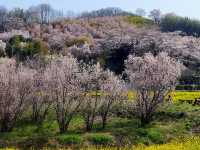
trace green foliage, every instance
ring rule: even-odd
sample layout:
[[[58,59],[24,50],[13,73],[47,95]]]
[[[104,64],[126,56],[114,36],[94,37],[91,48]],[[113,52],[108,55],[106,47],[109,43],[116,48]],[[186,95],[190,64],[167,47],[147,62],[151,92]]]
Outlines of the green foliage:
[[[114,141],[114,140],[113,136],[106,134],[90,134],[87,138],[90,142],[96,145],[112,145]]]
[[[81,139],[80,135],[60,135],[58,138],[58,140],[61,144],[66,145],[81,144],[82,142],[82,137]]]
[[[139,27],[144,26],[154,25],[153,21],[149,19],[139,16],[127,16],[126,18],[125,16],[125,21],[126,21],[131,24],[135,25]]]
[[[165,137],[163,131],[158,128],[150,128],[146,127],[148,128],[138,128],[136,131],[137,135],[141,136],[140,137],[138,140],[139,143],[148,144],[153,143],[160,144],[165,142]]]
[[[152,142],[158,144],[164,143],[165,140],[163,139],[165,138],[161,131],[157,130],[154,128],[150,129],[148,129],[147,136],[148,138],[149,136],[149,140],[150,138]]]
[[[187,121],[186,126],[187,129],[190,130],[194,129],[195,128],[200,126],[200,118],[198,117],[199,118],[195,117],[193,118],[191,118],[191,119]]]
[[[171,31],[169,32],[177,31],[181,31],[188,35],[196,36],[199,37],[200,35],[200,22],[199,20],[191,19],[186,17],[182,17],[174,15],[167,15],[163,18],[162,19],[161,24],[160,24],[162,31]]]
[[[37,55],[42,56],[48,54],[48,48],[46,44],[43,41],[39,40],[26,39],[21,36],[14,36],[14,37],[10,39],[7,45],[6,50],[6,54],[10,57],[16,56],[19,60],[25,60],[27,58],[32,58]]]

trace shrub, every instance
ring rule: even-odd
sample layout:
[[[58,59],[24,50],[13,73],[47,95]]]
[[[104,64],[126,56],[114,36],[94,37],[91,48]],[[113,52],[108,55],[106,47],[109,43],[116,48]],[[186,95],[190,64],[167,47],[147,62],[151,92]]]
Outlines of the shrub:
[[[82,142],[82,138],[78,135],[62,135],[58,137],[58,139],[59,143],[67,145],[77,144],[81,144]]]
[[[26,39],[21,36],[15,36],[9,40],[7,45],[6,48],[6,52],[7,56],[11,57],[16,56],[20,60],[24,60],[28,57],[31,58],[37,55],[44,55],[48,54],[48,48],[47,44],[40,40],[38,40]]]
[[[164,137],[161,131],[154,129],[149,129],[147,132],[147,137],[154,143],[159,144],[164,143],[165,139],[164,141]]]
[[[112,145],[114,141],[114,140],[113,136],[106,134],[93,134],[88,136],[88,140],[92,143],[96,145]]]

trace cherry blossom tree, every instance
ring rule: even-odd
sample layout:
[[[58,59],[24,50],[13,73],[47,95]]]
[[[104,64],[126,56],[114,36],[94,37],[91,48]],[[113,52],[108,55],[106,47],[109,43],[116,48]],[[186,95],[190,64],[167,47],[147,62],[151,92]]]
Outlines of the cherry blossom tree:
[[[159,9],[155,9],[151,11],[150,12],[149,17],[153,19],[155,23],[159,24],[160,22],[162,13],[161,12]]]
[[[32,111],[32,120],[36,123],[40,125],[43,122],[47,115],[50,107],[52,104],[52,100],[50,98],[50,94],[48,85],[48,81],[46,75],[45,73],[44,75],[44,69],[42,68],[38,70],[37,70],[34,75],[33,78],[33,88],[32,92],[33,92],[31,101]]]
[[[151,120],[155,111],[158,107],[164,100],[165,96],[172,90],[176,83],[177,79],[181,74],[181,64],[175,60],[169,57],[167,53],[162,52],[158,54],[158,55],[154,57],[151,53],[147,53],[142,57],[135,57],[131,54],[126,62],[126,72],[129,78],[130,84],[133,86],[137,93],[136,107],[137,113],[141,120],[141,123],[144,124],[149,123]]]
[[[100,92],[101,88],[101,84],[102,80],[105,80],[105,75],[103,69],[101,68],[99,63],[98,63],[94,65],[85,65],[83,68],[81,77],[83,89],[84,93],[86,93],[86,96],[82,98],[84,98],[84,102],[81,109],[82,114],[85,121],[86,126],[86,130],[89,131],[92,129],[94,122],[95,119],[98,113],[98,111],[102,105],[101,93]]]
[[[102,128],[106,128],[105,127],[107,123],[107,118],[109,114],[110,110],[111,109],[113,105],[122,100],[125,100],[126,96],[126,87],[124,81],[120,76],[118,76],[114,75],[114,73],[108,70],[107,72],[106,70],[106,80],[103,81],[101,85],[101,91],[102,95],[103,103],[99,111],[102,119]]]
[[[82,94],[80,80],[80,72],[77,60],[71,56],[65,56],[67,57],[60,58],[51,62],[49,66],[47,68],[45,73],[47,77],[48,81],[48,87],[50,90],[50,97],[54,102],[54,107],[56,112],[57,120],[60,130],[61,133],[66,132],[68,128],[70,122],[79,109],[82,103]]]
[[[17,120],[21,116],[30,100],[31,96],[33,74],[32,70],[21,66],[21,64],[17,69],[16,65],[16,61],[14,60],[8,60],[0,64],[0,132],[8,132],[12,130]]]

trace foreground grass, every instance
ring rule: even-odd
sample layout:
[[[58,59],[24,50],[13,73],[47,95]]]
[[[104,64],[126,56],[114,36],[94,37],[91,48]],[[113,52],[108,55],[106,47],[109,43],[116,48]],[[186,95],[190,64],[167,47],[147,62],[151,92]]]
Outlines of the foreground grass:
[[[142,145],[131,148],[130,147],[128,148],[120,148],[120,150],[200,150],[200,137],[190,137],[192,138],[183,139],[183,141],[175,141],[165,144],[160,145],[156,145],[146,146]],[[98,150],[96,149],[101,150],[118,150],[118,148],[98,148],[100,149],[96,148],[92,147],[93,148],[89,148],[86,150]],[[84,150],[83,148],[82,150]]]
[[[185,140],[181,142],[179,142],[177,141],[166,144],[160,145],[154,145],[147,147],[142,147],[144,146],[138,147],[134,150],[200,150],[200,138],[198,137],[192,137],[194,138],[190,138]]]
[[[200,137],[192,137],[190,138],[184,139],[177,141],[173,141],[169,143],[166,144],[156,145],[147,146],[141,145],[133,147],[122,147],[124,148],[116,147],[94,147],[80,148],[80,150],[200,150]],[[68,147],[70,148],[65,148],[59,149],[59,148],[56,150],[71,150],[74,148],[70,147],[72,148]],[[17,150],[13,148],[6,148],[8,149],[3,149],[6,150]],[[44,148],[43,150],[48,150],[48,148]],[[4,150],[2,149],[0,149],[0,150]]]
[[[69,131],[64,134],[59,134],[58,126],[53,116],[50,114],[47,119],[42,126],[38,126],[30,122],[26,117],[19,121],[13,131],[9,133],[0,134],[0,148],[11,147],[17,147],[21,149],[27,149],[31,148],[40,149],[43,147],[49,147],[53,149],[57,149],[65,147],[75,147],[77,150],[83,147],[98,146],[107,146],[112,147],[121,146],[119,147],[138,145],[145,145],[164,144],[177,139],[180,137],[187,137],[193,135],[198,135],[198,133],[193,133],[192,130],[193,128],[198,129],[200,124],[200,106],[194,106],[185,103],[181,104],[177,103],[178,104],[168,104],[161,107],[156,114],[154,119],[152,123],[142,128],[138,119],[133,116],[132,118],[123,117],[110,117],[106,129],[101,129],[101,125],[98,118],[96,121],[94,127],[91,132],[85,132],[83,119],[79,116],[75,117],[69,127]],[[143,146],[139,146],[138,148],[145,148],[147,148]],[[178,143],[173,142],[174,145]]]

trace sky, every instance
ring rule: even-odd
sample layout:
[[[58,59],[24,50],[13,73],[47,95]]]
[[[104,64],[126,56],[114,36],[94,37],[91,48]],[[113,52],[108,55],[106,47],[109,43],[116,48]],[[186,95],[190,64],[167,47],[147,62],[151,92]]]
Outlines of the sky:
[[[51,4],[54,8],[62,10],[65,12],[69,10],[74,11],[78,13],[84,11],[97,10],[95,9],[110,7],[119,7],[125,10],[134,12],[137,8],[143,8],[148,12],[153,9],[159,9],[164,13],[174,12],[178,15],[192,17],[190,18],[200,19],[200,0],[0,0],[0,5],[6,6],[9,9],[16,7],[27,8],[30,6],[35,5],[42,3],[47,3]]]

